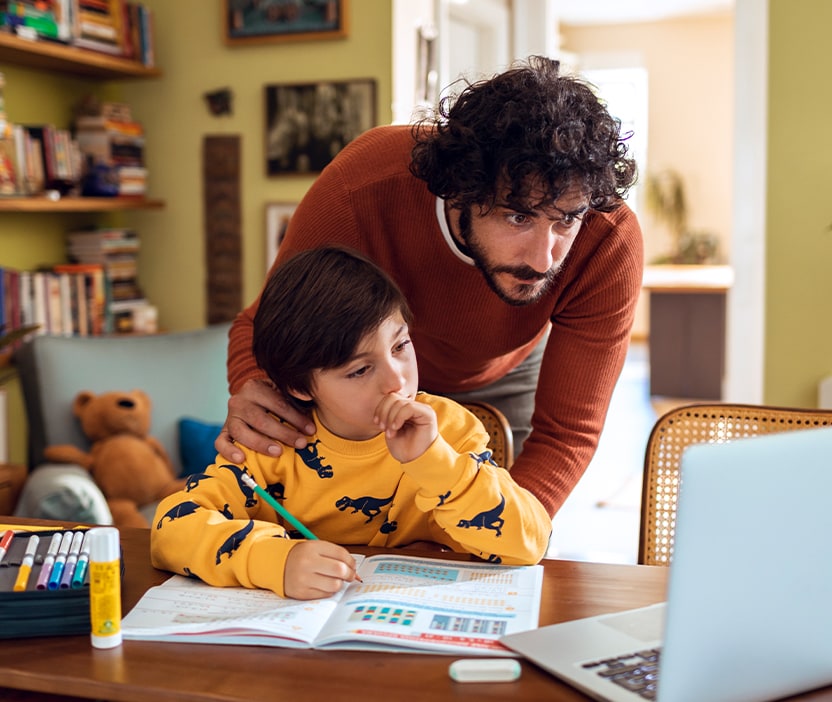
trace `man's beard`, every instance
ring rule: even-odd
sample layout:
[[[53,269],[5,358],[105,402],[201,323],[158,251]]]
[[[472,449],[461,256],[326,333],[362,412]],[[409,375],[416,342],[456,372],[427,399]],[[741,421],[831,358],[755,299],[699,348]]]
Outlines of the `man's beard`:
[[[495,266],[489,262],[485,253],[476,238],[471,225],[470,209],[463,209],[460,214],[458,222],[460,231],[459,233],[467,249],[466,253],[470,256],[493,292],[504,302],[513,306],[525,306],[536,302],[543,297],[552,286],[559,268],[553,267],[542,274],[527,266]],[[507,273],[522,281],[528,281],[528,284],[519,283],[512,288],[518,292],[519,296],[511,296],[497,283],[497,275],[501,273]],[[540,285],[541,280],[545,282]]]

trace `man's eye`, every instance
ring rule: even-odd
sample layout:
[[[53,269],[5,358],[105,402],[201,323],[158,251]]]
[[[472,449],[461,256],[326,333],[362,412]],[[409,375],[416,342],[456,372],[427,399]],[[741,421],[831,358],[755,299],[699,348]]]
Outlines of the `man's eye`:
[[[529,218],[527,215],[519,213],[512,213],[506,216],[510,224],[517,226],[525,224],[528,222]]]

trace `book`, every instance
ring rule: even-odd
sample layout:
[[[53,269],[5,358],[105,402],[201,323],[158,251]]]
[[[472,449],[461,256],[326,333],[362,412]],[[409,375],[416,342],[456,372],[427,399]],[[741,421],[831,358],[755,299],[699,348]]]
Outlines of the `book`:
[[[513,655],[498,641],[501,636],[538,627],[543,566],[508,566],[387,554],[368,557],[355,556],[362,582],[351,582],[330,598],[302,601],[282,598],[267,590],[212,587],[197,579],[177,575],[147,591],[122,622],[123,639],[214,644],[236,644],[299,648],[425,652],[483,656]]]

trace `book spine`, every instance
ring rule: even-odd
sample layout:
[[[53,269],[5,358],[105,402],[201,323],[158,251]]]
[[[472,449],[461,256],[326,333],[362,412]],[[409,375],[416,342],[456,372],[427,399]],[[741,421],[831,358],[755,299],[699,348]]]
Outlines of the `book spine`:
[[[32,286],[33,312],[33,322],[39,326],[37,333],[40,335],[48,334],[47,285],[46,273],[41,271],[37,271],[32,274],[33,281]]]

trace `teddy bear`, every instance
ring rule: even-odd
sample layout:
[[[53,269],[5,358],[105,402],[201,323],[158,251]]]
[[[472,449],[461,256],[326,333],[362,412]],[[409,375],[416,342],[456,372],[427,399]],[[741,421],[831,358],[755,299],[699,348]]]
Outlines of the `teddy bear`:
[[[149,435],[152,402],[144,391],[134,389],[128,392],[116,391],[99,394],[88,391],[80,391],[74,399],[72,409],[91,445],[90,451],[86,452],[73,445],[56,445],[45,447],[44,456],[51,462],[77,464],[87,469],[107,500],[116,527],[149,527],[148,521],[140,512],[141,508],[156,502],[184,487],[185,479],[177,479],[170,457],[159,440]]]

